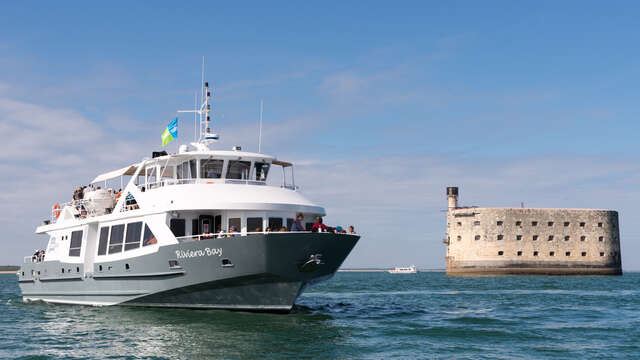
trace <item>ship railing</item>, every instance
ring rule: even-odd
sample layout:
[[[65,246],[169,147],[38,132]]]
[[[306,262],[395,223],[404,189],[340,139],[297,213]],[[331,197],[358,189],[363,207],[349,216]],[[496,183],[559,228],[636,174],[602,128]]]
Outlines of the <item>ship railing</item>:
[[[25,256],[23,259],[23,263],[32,263],[37,261],[35,260],[33,255],[29,255],[31,256]]]
[[[205,178],[198,178],[196,179],[163,179],[159,181],[143,184],[138,185],[139,189],[145,188],[147,190],[159,188],[167,186],[177,185],[194,184],[213,184],[218,183],[231,184],[254,185],[265,186],[267,185],[266,181],[258,180],[247,180],[233,179],[213,178],[209,179]]]
[[[249,235],[254,235],[259,234],[263,235],[267,234],[271,235],[274,234],[288,234],[295,233],[300,234],[311,233],[311,231],[297,231],[293,232],[289,231],[274,231],[272,232],[262,231],[260,232],[225,232],[213,233],[194,235],[189,235],[180,237],[176,237],[179,243],[185,243],[217,238],[222,238],[243,237]],[[331,232],[321,232],[324,234],[336,234]],[[358,235],[356,234],[346,234],[342,233],[341,235]]]
[[[70,206],[75,208],[77,212],[76,217],[80,218],[84,218],[96,216],[95,210],[88,206],[90,200],[84,199],[80,199],[78,200],[74,200],[64,203],[60,203],[52,206],[51,211],[51,223],[55,223],[60,215],[61,215],[62,211],[66,206]],[[60,206],[56,210],[56,205]],[[55,214],[58,213],[58,216]]]

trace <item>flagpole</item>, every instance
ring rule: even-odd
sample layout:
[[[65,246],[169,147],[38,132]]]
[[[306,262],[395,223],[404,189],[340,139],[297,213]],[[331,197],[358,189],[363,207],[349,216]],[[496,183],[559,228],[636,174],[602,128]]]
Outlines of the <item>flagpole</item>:
[[[263,101],[261,98],[260,103],[260,109],[259,128],[259,147],[258,152],[261,153],[261,147],[262,129],[263,110]]]

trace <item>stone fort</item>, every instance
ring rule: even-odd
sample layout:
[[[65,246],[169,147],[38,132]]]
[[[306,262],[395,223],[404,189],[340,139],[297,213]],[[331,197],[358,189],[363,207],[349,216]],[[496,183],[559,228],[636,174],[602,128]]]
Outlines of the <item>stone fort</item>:
[[[444,241],[446,245],[446,273],[452,275],[475,274],[539,274],[562,275],[617,275],[622,274],[618,217],[618,211],[590,209],[501,208],[475,207],[458,207],[458,187],[447,187],[448,204],[446,237]]]

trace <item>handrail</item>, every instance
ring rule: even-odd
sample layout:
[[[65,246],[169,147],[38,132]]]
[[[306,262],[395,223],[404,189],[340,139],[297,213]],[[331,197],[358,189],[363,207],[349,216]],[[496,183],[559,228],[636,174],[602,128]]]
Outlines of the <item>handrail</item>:
[[[158,188],[166,186],[178,185],[193,184],[214,184],[216,183],[233,184],[254,185],[265,186],[267,185],[266,181],[259,180],[237,179],[215,178],[201,178],[179,179],[174,179],[165,179],[145,184],[138,184],[137,186],[140,190],[144,187],[146,191],[147,190]]]
[[[191,235],[176,237],[177,241],[181,243],[198,241],[215,238],[243,237],[248,235],[263,234],[261,235],[272,234],[289,234],[294,233],[298,234],[313,233],[310,231],[272,231],[270,232],[264,231],[260,232],[224,232],[204,234],[195,235]],[[341,233],[323,232],[319,232],[322,234],[332,234],[349,235],[358,236],[358,234]]]

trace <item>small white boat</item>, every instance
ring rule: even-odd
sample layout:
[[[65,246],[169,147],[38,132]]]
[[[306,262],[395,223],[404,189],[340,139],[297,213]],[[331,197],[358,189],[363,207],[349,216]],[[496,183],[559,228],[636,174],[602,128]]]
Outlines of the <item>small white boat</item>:
[[[413,265],[412,265],[408,267],[397,267],[388,271],[389,273],[394,274],[410,274],[417,273],[417,268]]]

